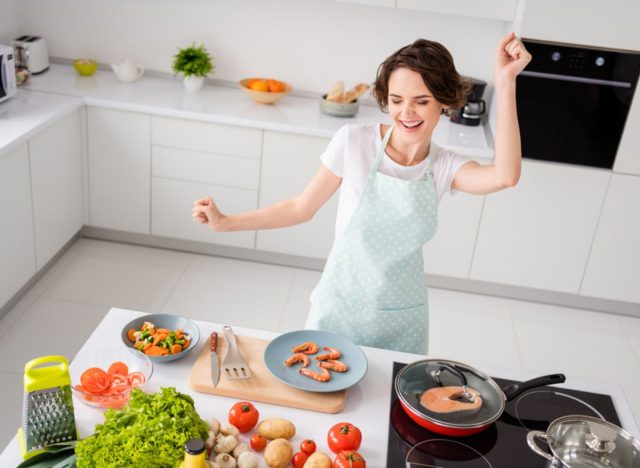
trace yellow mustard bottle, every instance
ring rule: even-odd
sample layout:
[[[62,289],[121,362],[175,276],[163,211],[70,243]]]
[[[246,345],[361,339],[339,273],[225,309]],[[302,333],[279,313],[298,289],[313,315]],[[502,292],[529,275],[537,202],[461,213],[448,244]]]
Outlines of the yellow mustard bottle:
[[[208,468],[207,456],[204,441],[200,439],[192,439],[185,443],[185,454],[184,459],[179,468]]]

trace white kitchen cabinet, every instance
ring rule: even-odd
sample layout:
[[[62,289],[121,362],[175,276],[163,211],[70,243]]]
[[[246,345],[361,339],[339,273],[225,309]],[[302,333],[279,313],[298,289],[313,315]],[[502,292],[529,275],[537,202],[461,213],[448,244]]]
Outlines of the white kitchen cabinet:
[[[640,175],[640,156],[639,152],[640,144],[640,132],[637,130],[640,129],[640,88],[637,88],[634,97],[627,119],[615,159],[613,170],[616,173],[622,173]]]
[[[38,271],[83,227],[83,204],[81,150],[81,140],[80,111],[75,111],[39,133],[29,141],[29,157],[31,168],[31,180],[33,204],[33,214],[35,233],[35,249]]]
[[[195,151],[152,146],[152,176],[169,178],[225,186],[248,189],[257,191],[260,183],[260,159],[235,157]]]
[[[300,194],[319,168],[321,163],[319,158],[329,142],[326,138],[313,137],[268,131],[264,131],[264,138],[259,206],[263,207]],[[256,249],[309,257],[326,259],[333,243],[338,194],[336,193],[319,211],[311,221],[300,225],[284,228],[258,231]]]
[[[484,197],[462,193],[458,193],[454,195],[445,195],[441,201],[438,210],[438,228],[434,238],[429,241],[423,249],[425,268],[425,273],[461,278],[468,278],[471,266],[476,237],[478,230]]]
[[[512,21],[516,13],[516,9],[518,0],[487,0],[483,1],[471,0],[451,0],[447,1],[437,0],[397,0],[396,6],[398,8],[453,15],[465,16],[499,20],[506,21]]]
[[[396,0],[331,0],[333,1],[345,3],[353,3],[372,6],[388,7],[392,8],[396,6]]]
[[[640,303],[640,222],[640,177],[636,176],[613,174],[609,186],[580,292],[581,295]]]
[[[207,152],[222,155],[236,156],[259,159],[261,153],[262,131],[258,129],[233,126],[197,121],[156,116],[152,116],[152,141],[153,145]]]
[[[36,272],[36,264],[34,246],[34,231],[32,213],[32,205],[28,148],[26,143],[6,153],[0,154],[0,217],[2,224],[0,231],[0,306],[6,303]]]
[[[519,184],[515,187],[486,196],[472,266],[470,279],[578,294],[611,172],[604,170],[526,160],[522,164],[522,174]]]
[[[151,233],[154,235],[255,249],[255,231],[219,233],[193,222],[191,212],[194,200],[211,196],[224,213],[235,213],[257,209],[260,178],[260,158],[262,142],[262,131],[258,130],[196,121],[153,116],[152,121],[152,198]]]
[[[638,50],[640,42],[638,34],[637,23],[631,19],[640,17],[640,3],[636,0],[617,0],[613,2],[609,2],[598,0],[527,0],[524,4],[524,9],[522,17],[521,35],[528,38],[577,44],[633,50]],[[485,2],[476,2],[480,6]]]
[[[152,178],[152,225],[151,230],[153,235],[248,248],[254,249],[255,245],[255,231],[249,231],[222,233],[218,233],[203,225],[195,223],[192,218],[192,209],[194,200],[205,197],[210,196],[214,199],[218,207],[225,213],[235,213],[257,209],[258,192],[257,191],[177,180],[157,177]]]
[[[150,115],[93,107],[89,107],[87,114],[89,177],[90,223],[93,226],[143,234],[150,234],[150,178],[151,168]]]

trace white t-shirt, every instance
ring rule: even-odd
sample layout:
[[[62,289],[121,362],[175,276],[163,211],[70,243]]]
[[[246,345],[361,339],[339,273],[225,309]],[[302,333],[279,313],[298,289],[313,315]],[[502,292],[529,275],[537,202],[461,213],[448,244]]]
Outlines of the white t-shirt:
[[[321,158],[322,163],[332,172],[342,179],[335,230],[336,238],[344,231],[360,199],[373,163],[382,143],[379,124],[352,124],[343,126],[333,137]],[[438,202],[446,192],[452,192],[451,185],[454,175],[461,166],[470,159],[442,148],[431,142],[429,156],[416,165],[406,166],[397,163],[385,153],[378,168],[378,172],[404,180],[419,180],[423,178],[428,164],[428,159],[432,157],[432,170]]]

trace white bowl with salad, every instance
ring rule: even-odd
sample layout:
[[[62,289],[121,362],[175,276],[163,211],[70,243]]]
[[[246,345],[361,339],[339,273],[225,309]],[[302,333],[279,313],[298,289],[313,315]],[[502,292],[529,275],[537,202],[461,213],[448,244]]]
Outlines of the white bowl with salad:
[[[130,321],[124,326],[121,333],[121,339],[125,345],[145,355],[154,363],[173,361],[183,357],[197,346],[201,334],[196,324],[188,318],[171,314],[149,314]]]

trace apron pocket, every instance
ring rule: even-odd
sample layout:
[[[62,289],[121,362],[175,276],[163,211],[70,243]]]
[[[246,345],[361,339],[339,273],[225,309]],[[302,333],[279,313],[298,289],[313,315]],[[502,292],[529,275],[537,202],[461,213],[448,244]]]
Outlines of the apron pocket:
[[[305,328],[325,330],[342,335],[359,345],[388,349],[421,354],[425,354],[427,349],[428,325],[428,308],[427,303],[406,308],[396,309],[379,309],[360,304],[347,302],[335,297],[324,295],[313,302]]]

